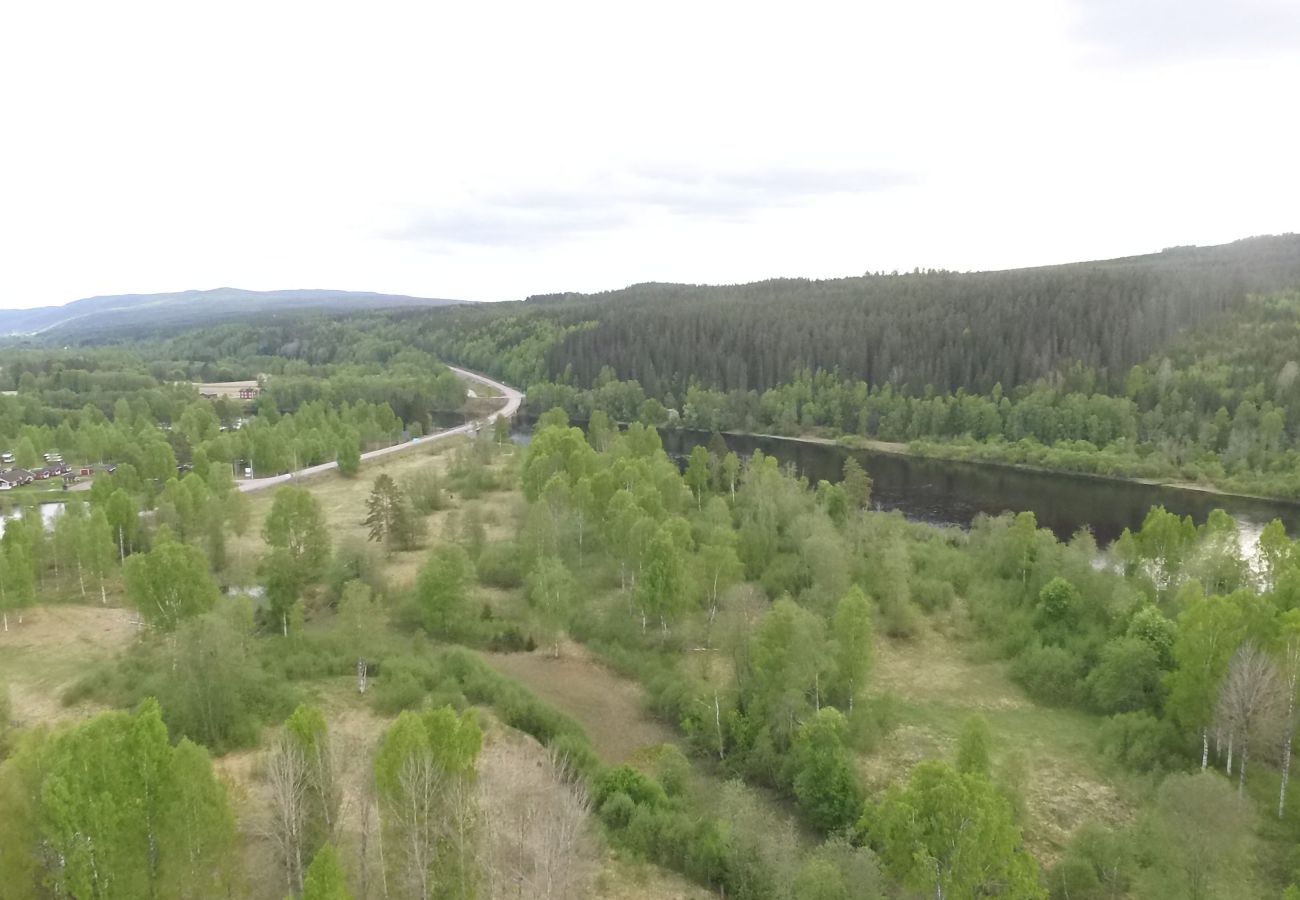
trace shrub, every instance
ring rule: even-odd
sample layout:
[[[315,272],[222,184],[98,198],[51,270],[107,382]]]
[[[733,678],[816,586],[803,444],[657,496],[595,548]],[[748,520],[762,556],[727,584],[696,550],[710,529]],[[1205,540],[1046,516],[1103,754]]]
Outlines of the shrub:
[[[399,670],[394,672],[385,672],[371,687],[371,704],[377,713],[388,716],[394,715],[405,710],[421,708],[427,691],[411,671]]]
[[[498,542],[485,545],[476,563],[478,580],[481,584],[505,589],[516,588],[523,584],[524,576],[524,555],[520,547],[514,542]]]
[[[417,514],[425,515],[447,508],[447,499],[439,475],[434,469],[428,468],[410,474],[403,479],[401,486],[411,504],[412,508]]]
[[[921,609],[927,612],[932,612],[949,609],[955,600],[956,596],[952,583],[931,579],[917,579],[912,585],[912,595],[915,602]]]
[[[1073,653],[1061,647],[1036,645],[1027,649],[1013,660],[1010,675],[1035,699],[1046,704],[1063,705],[1077,701],[1084,665]]]
[[[1102,727],[1098,736],[1098,749],[1104,755],[1127,768],[1139,772],[1165,771],[1177,767],[1179,760],[1179,741],[1177,732],[1172,725],[1145,711],[1115,714]]]

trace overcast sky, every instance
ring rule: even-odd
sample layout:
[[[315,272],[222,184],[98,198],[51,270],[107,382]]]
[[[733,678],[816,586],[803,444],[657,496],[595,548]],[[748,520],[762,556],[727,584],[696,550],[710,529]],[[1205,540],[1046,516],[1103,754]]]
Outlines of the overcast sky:
[[[614,288],[641,281],[738,282],[777,276],[830,277],[916,267],[983,269],[1102,257],[1300,229],[1300,2],[1290,0],[1026,0],[817,3],[421,2],[61,2],[8,3],[0,17],[0,307],[52,304],[98,294],[235,286],[258,289],[328,287],[483,300],[517,299],[532,293]]]

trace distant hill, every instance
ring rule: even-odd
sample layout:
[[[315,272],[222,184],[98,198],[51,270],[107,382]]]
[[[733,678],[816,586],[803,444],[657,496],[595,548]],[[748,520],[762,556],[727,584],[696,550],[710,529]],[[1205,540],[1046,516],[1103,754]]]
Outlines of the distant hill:
[[[60,306],[15,310],[0,310],[0,335],[31,335],[59,329],[83,333],[97,331],[120,331],[165,326],[199,325],[239,317],[291,311],[348,312],[405,307],[435,307],[459,304],[465,301],[365,292],[308,289],[268,291],[254,291],[224,287],[210,290],[196,290],[168,293],[99,296],[79,300]]]

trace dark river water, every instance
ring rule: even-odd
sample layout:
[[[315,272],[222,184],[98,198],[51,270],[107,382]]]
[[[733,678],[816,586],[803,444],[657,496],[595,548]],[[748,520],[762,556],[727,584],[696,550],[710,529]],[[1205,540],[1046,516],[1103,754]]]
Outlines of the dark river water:
[[[860,461],[873,480],[873,504],[885,510],[898,509],[911,519],[967,527],[979,513],[995,515],[1005,511],[1032,511],[1040,523],[1065,541],[1082,526],[1090,527],[1100,546],[1115,540],[1126,527],[1136,531],[1152,506],[1160,505],[1181,516],[1190,515],[1199,526],[1214,508],[1223,508],[1241,524],[1244,541],[1274,518],[1280,518],[1293,536],[1300,533],[1300,504],[1229,497],[1165,486],[1139,484],[1075,475],[1037,472],[992,465],[917,458],[764,437],[725,435],[728,446],[744,458],[758,449],[795,469],[815,484],[818,480],[838,481],[845,457],[850,453]],[[664,448],[675,456],[688,454],[695,445],[709,441],[706,432],[663,431]]]

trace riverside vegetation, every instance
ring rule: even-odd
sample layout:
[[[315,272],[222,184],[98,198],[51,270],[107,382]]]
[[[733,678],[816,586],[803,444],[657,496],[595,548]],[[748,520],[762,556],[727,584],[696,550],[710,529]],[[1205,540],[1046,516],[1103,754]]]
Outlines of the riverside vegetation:
[[[635,860],[678,873],[706,890],[741,897],[1003,896],[1008,897],[1277,896],[1292,879],[1299,820],[1287,787],[1296,675],[1300,554],[1277,525],[1266,530],[1258,573],[1240,559],[1229,518],[1217,515],[1201,529],[1158,510],[1110,550],[1106,567],[1086,532],[1063,545],[1026,515],[983,520],[968,532],[924,526],[869,510],[870,476],[851,465],[839,483],[806,484],[758,453],[747,461],[697,448],[683,471],[664,454],[656,431],[637,423],[621,431],[599,412],[583,433],[559,409],[546,414],[525,451],[497,431],[434,456],[420,452],[358,476],[332,475],[255,498],[242,535],[226,527],[227,553],[213,565],[210,533],[186,531],[166,508],[136,520],[124,565],[92,492],[89,515],[64,513],[51,536],[19,520],[3,540],[6,571],[42,585],[42,601],[135,606],[146,626],[140,637],[63,686],[63,701],[92,715],[80,724],[7,726],[1,775],[0,872],[15,896],[510,896],[522,882],[538,897],[633,889]],[[634,679],[672,739],[619,761],[600,756],[583,721],[539,700],[494,663],[517,652],[551,658],[593,653],[592,679]],[[990,693],[933,695],[892,671],[911,655],[937,662],[936,650]],[[535,761],[502,780],[487,761],[521,732],[537,742]],[[1077,779],[1108,799],[1061,810],[1043,798]],[[220,585],[261,585],[258,598],[223,596]],[[0,676],[23,683],[28,673],[0,666]]]

